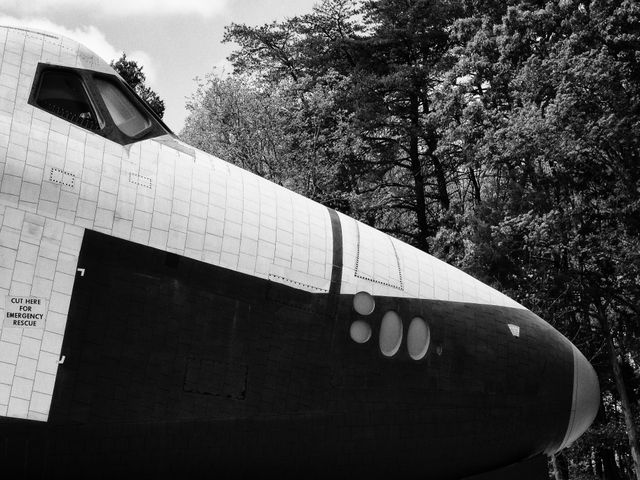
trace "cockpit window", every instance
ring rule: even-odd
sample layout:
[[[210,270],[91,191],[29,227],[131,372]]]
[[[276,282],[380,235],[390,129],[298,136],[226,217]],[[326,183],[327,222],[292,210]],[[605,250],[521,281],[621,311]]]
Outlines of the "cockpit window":
[[[40,63],[37,68],[28,103],[119,144],[124,145],[173,133],[162,121],[136,94],[133,90],[114,74],[110,75],[92,70]]]
[[[80,76],[71,71],[63,70],[46,70],[42,74],[36,100],[37,105],[46,110],[71,122],[91,130],[99,130],[103,125],[92,106]]]
[[[149,118],[142,113],[126,96],[120,88],[110,81],[102,78],[95,78],[96,86],[104,102],[106,107],[116,126],[120,130],[126,135],[133,138],[137,137],[149,129],[151,125]]]

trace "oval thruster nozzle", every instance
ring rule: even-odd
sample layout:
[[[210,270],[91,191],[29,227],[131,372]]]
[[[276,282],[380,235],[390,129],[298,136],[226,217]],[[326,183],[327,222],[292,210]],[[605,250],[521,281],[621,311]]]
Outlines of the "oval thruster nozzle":
[[[571,444],[587,430],[595,418],[599,408],[600,400],[600,395],[599,382],[595,371],[589,362],[585,357],[576,347],[572,345],[574,370],[573,383],[573,391],[572,404],[568,426],[561,449]]]

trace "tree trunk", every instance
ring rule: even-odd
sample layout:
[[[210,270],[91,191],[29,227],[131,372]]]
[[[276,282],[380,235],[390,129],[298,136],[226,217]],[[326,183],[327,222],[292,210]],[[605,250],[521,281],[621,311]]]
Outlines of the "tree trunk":
[[[602,478],[604,480],[621,480],[615,460],[614,455],[612,450],[607,448],[602,448],[598,453],[602,460],[603,473]]]
[[[469,166],[469,170],[470,180],[472,186],[474,199],[477,204],[481,203],[481,189],[473,168]]]
[[[569,480],[568,462],[566,458],[561,451],[551,456],[551,459],[553,467],[553,471],[555,480]]]
[[[417,240],[418,246],[423,251],[428,252],[428,246],[427,239],[429,235],[426,214],[426,201],[424,188],[424,178],[420,158],[418,141],[419,117],[419,105],[417,96],[411,94],[411,129],[409,135],[409,149],[412,175],[414,179],[415,210],[419,232]]]
[[[438,196],[443,210],[448,210],[450,207],[450,200],[447,189],[447,184],[445,172],[444,168],[437,155],[431,153],[430,157],[434,166],[434,170],[438,188]]]
[[[620,397],[632,459],[636,480],[640,480],[640,455],[638,445],[638,436],[636,427],[633,420],[633,414],[630,402],[618,357],[618,353],[616,349],[607,316],[602,306],[598,306],[600,323],[607,343],[609,353],[609,357],[613,370],[616,387]]]

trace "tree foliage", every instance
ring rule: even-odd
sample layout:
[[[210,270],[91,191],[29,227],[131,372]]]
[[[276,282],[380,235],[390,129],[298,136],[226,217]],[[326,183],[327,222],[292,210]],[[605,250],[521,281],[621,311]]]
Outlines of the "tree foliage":
[[[322,0],[309,14],[262,26],[229,25],[225,38],[239,45],[230,58],[236,73],[226,80],[213,75],[203,82],[189,104],[190,114],[183,134],[188,141],[388,232],[458,266],[507,293],[549,321],[575,343],[596,366],[602,387],[602,406],[594,427],[556,462],[572,478],[640,478],[636,431],[640,393],[640,71],[640,5],[630,0],[507,0]]]
[[[123,52],[121,56],[118,60],[113,60],[109,63],[127,83],[148,105],[161,119],[165,110],[164,101],[149,87],[145,85],[146,80],[146,76],[143,71],[143,66],[139,65],[136,61],[127,59],[126,53]]]

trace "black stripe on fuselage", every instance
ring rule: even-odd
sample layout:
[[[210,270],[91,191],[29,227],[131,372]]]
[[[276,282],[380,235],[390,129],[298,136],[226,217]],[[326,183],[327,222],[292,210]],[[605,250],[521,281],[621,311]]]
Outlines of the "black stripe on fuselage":
[[[329,295],[339,295],[341,288],[342,269],[343,261],[343,242],[341,224],[337,212],[331,208],[327,208],[331,219],[332,232],[333,236],[333,254],[331,280]]]

